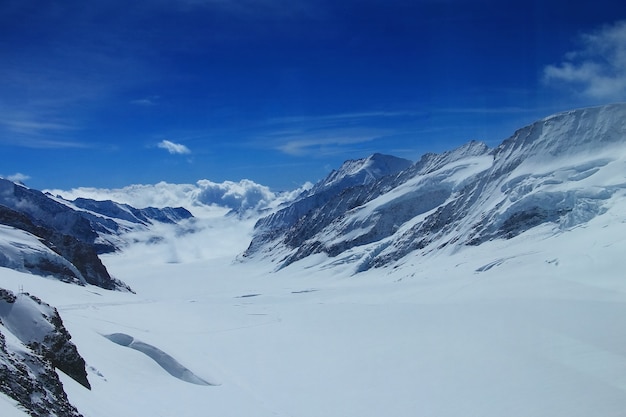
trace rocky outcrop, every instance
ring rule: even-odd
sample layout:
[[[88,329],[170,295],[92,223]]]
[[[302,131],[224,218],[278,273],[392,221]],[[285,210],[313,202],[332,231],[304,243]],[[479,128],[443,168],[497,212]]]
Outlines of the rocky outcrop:
[[[127,291],[131,289],[120,281],[111,277],[97,255],[118,250],[125,242],[119,235],[138,229],[145,230],[156,222],[163,223],[176,223],[193,217],[190,212],[183,208],[156,208],[150,207],[138,209],[111,201],[98,201],[80,198],[72,202],[61,199],[0,178],[0,225],[26,232],[34,237],[29,239],[30,245],[14,241],[3,244],[4,239],[0,233],[0,246],[7,250],[0,254],[0,266],[3,266],[44,276],[53,276],[63,281],[81,284],[87,283],[106,289]]]
[[[47,256],[20,256],[24,261],[23,268],[37,275],[46,276],[50,275],[67,282],[82,283],[87,283],[111,290],[130,290],[130,288],[120,281],[111,277],[99,258],[93,246],[77,239],[72,236],[61,233],[51,228],[35,224],[27,215],[0,205],[0,224],[27,232],[38,238],[40,242],[56,254],[58,258]],[[23,253],[33,253],[32,248],[26,247],[19,247]]]
[[[61,234],[73,237],[82,242],[92,245],[97,243],[98,235],[88,220],[75,211],[49,198],[43,193],[37,190],[31,189],[4,179],[0,178],[0,205],[27,216],[33,224],[53,230]],[[109,252],[115,248],[107,248]]]
[[[76,417],[82,415],[69,402],[55,369],[62,371],[88,389],[90,388],[85,367],[85,362],[70,339],[71,337],[65,328],[57,311],[37,298],[26,294],[15,294],[0,287],[0,391],[15,400],[32,416],[41,417],[53,415],[61,417]]]

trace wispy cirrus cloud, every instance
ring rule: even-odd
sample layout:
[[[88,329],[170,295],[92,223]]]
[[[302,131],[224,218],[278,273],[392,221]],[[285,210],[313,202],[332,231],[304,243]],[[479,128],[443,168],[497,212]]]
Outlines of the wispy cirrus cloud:
[[[561,63],[547,66],[544,70],[544,82],[549,83],[563,83],[580,88],[584,95],[597,99],[624,99],[626,95],[626,19],[603,27],[599,30],[581,35],[580,40],[581,48],[566,55]]]
[[[0,106],[0,144],[4,143],[27,148],[51,149],[58,148],[88,148],[94,145],[75,138],[76,133],[83,128],[73,120],[55,114],[40,107],[36,102],[30,111],[18,110],[13,109],[8,106]]]
[[[288,123],[315,123],[317,124],[325,122],[338,123],[342,123],[354,121],[370,121],[375,119],[390,118],[409,117],[413,118],[418,117],[423,117],[429,113],[422,111],[408,111],[377,111],[345,113],[314,115],[306,115],[275,118],[270,120],[269,123],[287,124]]]
[[[46,120],[21,119],[17,118],[13,119],[7,118],[0,119],[0,124],[4,126],[7,130],[18,133],[31,134],[40,134],[40,133],[53,131],[55,132],[76,130],[75,126],[66,123]]]
[[[266,128],[269,132],[264,139],[264,143],[268,144],[282,153],[294,156],[324,156],[357,153],[361,151],[376,151],[385,147],[379,141],[378,146],[367,145],[398,134],[405,134],[414,129],[416,125],[428,117],[428,112],[416,110],[374,110],[369,111],[279,117],[268,120]]]
[[[372,152],[384,148],[383,144],[374,145],[375,142],[399,134],[403,134],[412,129],[414,125],[428,116],[428,112],[413,110],[374,110],[371,111],[288,116],[273,118],[268,120],[265,127],[266,133],[258,142],[282,153],[293,156],[331,156],[343,154],[353,154],[363,152]]]
[[[182,144],[175,143],[171,141],[167,140],[163,140],[157,144],[157,147],[163,149],[167,150],[171,154],[189,154],[191,153],[190,149],[186,146]]]
[[[159,96],[149,96],[147,97],[131,100],[130,103],[135,105],[142,106],[154,106],[158,104]]]
[[[280,143],[274,147],[283,153],[294,156],[302,156],[311,154],[322,155],[328,155],[346,152],[348,147],[373,141],[384,135],[384,131],[359,129],[360,130],[345,130],[324,132],[313,134],[312,133],[299,135],[287,136],[280,138]]]

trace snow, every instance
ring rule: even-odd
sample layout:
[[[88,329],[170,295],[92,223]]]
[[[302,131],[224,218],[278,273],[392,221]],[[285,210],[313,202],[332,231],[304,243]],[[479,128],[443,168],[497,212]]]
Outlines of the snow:
[[[198,385],[216,385],[204,380],[182,365],[175,359],[155,346],[142,342],[124,333],[116,333],[103,336],[117,344],[122,346],[126,346],[141,352],[151,358],[167,372],[171,375],[181,380]]]
[[[17,408],[17,403],[12,399],[1,393],[0,394],[0,414],[4,417],[26,417],[29,415],[22,411]]]
[[[496,150],[510,158],[494,158],[479,144],[431,160],[430,171],[353,210],[344,221],[346,236],[352,239],[370,231],[369,219],[402,206],[404,199],[436,182],[453,198],[466,179],[486,171],[499,173],[486,194],[476,197],[482,212],[471,212],[444,239],[467,235],[480,213],[492,213],[491,222],[505,221],[512,211],[535,207],[574,207],[562,220],[538,224],[509,239],[487,239],[477,246],[428,244],[427,248],[407,252],[382,268],[369,269],[354,275],[357,263],[396,249],[389,244],[394,236],[348,248],[335,257],[316,252],[279,270],[270,257],[238,262],[253,233],[254,218],[227,216],[228,208],[195,205],[196,220],[178,225],[159,225],[122,236],[131,244],[120,253],[103,255],[103,261],[114,276],[129,284],[137,293],[112,292],[91,286],[83,287],[0,268],[0,286],[16,292],[21,287],[56,307],[88,367],[91,392],[63,374],[59,374],[71,401],[86,417],[123,416],[326,416],[551,417],[623,416],[626,409],[626,198],[626,153],[623,149],[623,105],[553,116],[517,132],[516,141],[507,141]],[[398,227],[396,235],[407,232],[430,212],[426,204]],[[180,197],[194,195],[195,189],[164,187]],[[3,411],[12,404],[0,396],[1,415],[21,415],[19,411]],[[594,136],[605,138],[601,152],[594,152]],[[337,235],[327,229],[326,242],[337,242]],[[132,188],[144,198],[155,190]],[[563,140],[581,129],[576,143]],[[23,314],[20,320],[37,320]]]
[[[26,344],[34,341],[38,342],[42,342],[47,335],[55,331],[54,326],[45,318],[53,313],[51,310],[45,306],[38,304],[27,295],[19,294],[14,303],[8,303],[0,302],[0,319],[5,327],[22,342]]]
[[[88,366],[91,392],[60,373],[71,402],[87,417],[172,415],[269,416],[468,416],[558,416],[621,415],[626,407],[626,322],[626,283],[623,279],[626,238],[626,203],[614,196],[608,200],[606,213],[573,230],[555,233],[554,226],[543,225],[508,241],[497,240],[458,251],[444,249],[436,254],[406,257],[392,269],[378,269],[353,276],[351,269],[332,264],[337,260],[318,254],[274,273],[271,262],[232,262],[249,240],[253,223],[219,216],[205,218],[205,227],[196,233],[177,237],[173,227],[160,243],[139,242],[121,254],[105,255],[104,261],[111,272],[137,290],[137,295],[76,286],[0,269],[0,286],[15,290],[21,285],[57,308]],[[174,377],[148,356],[101,337],[122,332],[171,356],[203,380],[219,384],[215,386],[194,385]],[[178,245],[179,263],[167,262],[172,243]]]
[[[28,264],[32,265],[36,265],[41,261],[49,261],[71,270],[74,274],[82,283],[86,282],[74,265],[54,252],[42,243],[39,238],[25,231],[0,224],[0,267],[4,267],[24,271],[28,270]]]

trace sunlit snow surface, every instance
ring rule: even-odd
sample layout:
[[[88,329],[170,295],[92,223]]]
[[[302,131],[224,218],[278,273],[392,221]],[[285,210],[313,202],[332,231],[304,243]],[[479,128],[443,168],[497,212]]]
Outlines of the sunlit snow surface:
[[[608,200],[606,213],[572,230],[563,231],[552,225],[543,225],[507,241],[497,240],[458,251],[438,251],[423,257],[406,257],[395,267],[352,275],[353,264],[337,264],[337,260],[317,254],[275,273],[273,263],[233,261],[250,241],[253,222],[223,217],[224,211],[209,212],[200,222],[200,232],[183,234],[172,225],[158,232],[169,237],[157,243],[147,235],[134,237],[138,242],[122,253],[102,257],[112,274],[130,285],[138,294],[111,292],[90,286],[81,287],[0,268],[0,286],[16,291],[21,287],[57,307],[79,350],[87,362],[91,392],[61,374],[69,399],[86,417],[135,416],[377,416],[498,416],[621,416],[626,405],[626,203]],[[143,353],[109,341],[101,336],[116,333],[127,334],[166,353],[212,386],[193,385],[174,377]],[[0,395],[0,413],[12,416],[24,415]]]

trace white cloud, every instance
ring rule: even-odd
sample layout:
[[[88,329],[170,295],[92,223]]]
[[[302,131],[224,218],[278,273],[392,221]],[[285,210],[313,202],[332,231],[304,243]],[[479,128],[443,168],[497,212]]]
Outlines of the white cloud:
[[[187,154],[191,153],[190,149],[188,148],[184,145],[175,143],[167,140],[164,140],[157,144],[158,147],[166,150],[171,154]]]
[[[18,172],[12,175],[4,176],[0,176],[10,181],[18,183],[21,183],[30,179],[30,176],[23,174]]]
[[[560,64],[547,66],[544,70],[544,80],[549,83],[554,82],[560,82],[574,85],[581,88],[584,95],[598,99],[626,99],[626,21],[620,21],[612,25],[604,26],[599,30],[581,36],[581,49],[568,53]]]
[[[191,211],[195,216],[204,216],[214,211],[210,208],[216,206],[233,210],[243,215],[248,211],[263,210],[275,208],[281,204],[292,200],[305,190],[311,188],[312,184],[307,183],[302,187],[291,192],[275,193],[265,186],[246,179],[236,182],[228,181],[217,183],[205,179],[199,181],[195,184],[173,184],[162,182],[151,185],[132,185],[117,189],[104,189],[85,187],[68,190],[44,190],[53,195],[59,195],[66,199],[71,200],[81,197],[99,200],[110,200],[131,205],[138,208],[150,207],[184,207]]]
[[[200,203],[208,205],[215,204],[221,206],[230,208],[241,212],[251,209],[260,209],[268,207],[271,203],[276,198],[276,194],[267,187],[246,179],[237,182],[227,181],[218,184],[208,180],[202,180],[198,181],[199,191],[197,199]]]

